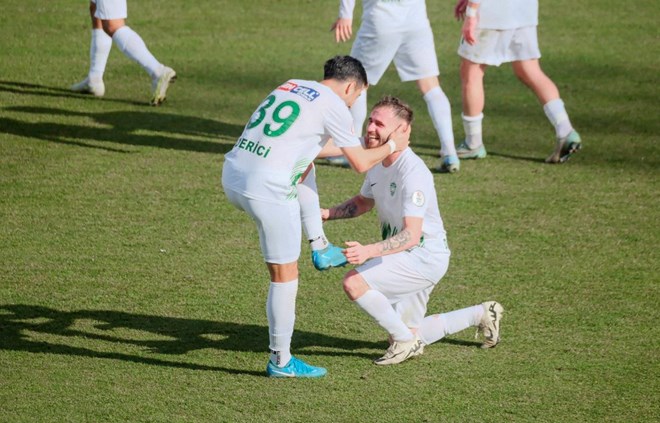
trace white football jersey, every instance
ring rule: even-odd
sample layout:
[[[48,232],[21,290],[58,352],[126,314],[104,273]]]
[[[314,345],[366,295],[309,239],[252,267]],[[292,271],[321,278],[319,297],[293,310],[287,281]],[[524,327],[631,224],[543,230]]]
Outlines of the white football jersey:
[[[407,148],[401,154],[394,163],[386,168],[381,162],[368,171],[360,192],[362,196],[374,199],[378,216],[381,226],[382,238],[385,239],[397,234],[403,229],[403,217],[418,217],[423,218],[422,237],[420,244],[426,245],[428,243],[448,251],[446,240],[446,234],[439,210],[436,192],[432,175],[426,165],[411,149]]]
[[[417,30],[430,24],[428,20],[425,0],[363,0],[363,12],[361,22],[360,31],[361,35],[376,36],[381,33],[404,32]],[[340,0],[340,6],[339,17],[353,19],[353,12],[355,5],[355,0]]]
[[[481,0],[479,11],[479,19],[478,28],[483,29],[508,30],[538,25],[538,0]]]
[[[333,138],[335,145],[339,147],[351,147],[362,145],[353,130],[353,119],[344,101],[329,88],[319,82],[293,79],[286,82],[270,93],[253,114],[242,134],[231,151],[225,155],[222,181],[224,186],[252,198],[270,201],[290,200],[297,197],[296,185],[309,164],[313,161],[330,138]]]

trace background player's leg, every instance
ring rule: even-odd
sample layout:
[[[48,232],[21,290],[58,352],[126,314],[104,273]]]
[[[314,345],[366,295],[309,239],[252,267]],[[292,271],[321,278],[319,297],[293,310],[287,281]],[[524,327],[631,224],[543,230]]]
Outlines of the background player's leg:
[[[474,159],[486,157],[486,151],[483,145],[482,130],[483,111],[485,102],[485,97],[483,81],[486,65],[475,63],[463,58],[461,62],[460,72],[462,87],[462,98],[463,102],[462,107],[463,112],[462,115],[465,134],[465,141],[458,147],[457,152],[459,158],[464,159]]]
[[[438,135],[440,141],[441,147],[440,153],[443,158],[443,168],[448,172],[455,172],[459,170],[459,162],[456,156],[450,102],[440,85],[438,78],[436,76],[421,79],[416,82],[418,87],[421,92],[426,103],[429,114]]]
[[[123,19],[103,20],[103,27],[107,34],[112,36],[113,41],[117,44],[118,48],[128,57],[139,64],[150,76],[152,80],[152,94],[151,105],[157,105],[164,101],[169,84],[176,78],[176,74],[173,69],[165,66],[158,61],[148,49],[142,38],[134,31],[130,27],[126,26]]]
[[[545,160],[549,162],[556,163],[566,161],[571,154],[581,148],[581,141],[579,135],[574,129],[571,123],[563,102],[560,97],[558,89],[552,80],[543,72],[537,59],[512,62],[513,70],[516,76],[527,86],[533,91],[542,105],[545,113],[555,130],[557,141],[555,151]]]
[[[103,31],[101,20],[94,16],[96,9],[96,4],[90,1],[90,14],[92,26],[91,32],[90,51],[90,67],[87,77],[82,81],[71,86],[71,90],[75,92],[90,93],[98,97],[102,97],[105,93],[105,89],[103,81],[103,76],[112,45],[112,38]]]

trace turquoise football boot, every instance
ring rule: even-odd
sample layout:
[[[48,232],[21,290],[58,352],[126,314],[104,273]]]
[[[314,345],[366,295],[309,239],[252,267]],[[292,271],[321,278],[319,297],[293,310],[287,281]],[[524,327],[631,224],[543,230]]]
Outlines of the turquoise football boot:
[[[312,366],[299,359],[292,356],[291,359],[287,365],[283,367],[279,367],[273,364],[269,360],[266,370],[268,376],[276,378],[316,378],[323,377],[327,372],[326,368]]]

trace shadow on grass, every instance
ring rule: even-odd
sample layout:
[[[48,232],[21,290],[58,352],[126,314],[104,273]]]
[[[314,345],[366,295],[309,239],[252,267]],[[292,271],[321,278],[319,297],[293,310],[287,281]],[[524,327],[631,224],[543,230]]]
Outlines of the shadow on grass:
[[[481,342],[473,341],[467,341],[459,339],[445,338],[443,338],[437,342],[447,344],[459,346],[470,347],[480,348],[482,344]]]
[[[505,158],[516,160],[526,161],[538,163],[545,164],[545,158],[535,157],[530,157],[511,154],[500,153],[496,152],[488,151],[488,155],[496,157],[500,157]]]
[[[99,101],[99,99],[87,94],[82,94],[73,92],[66,88],[60,87],[54,87],[30,83],[15,81],[0,80],[0,92],[7,92],[15,94],[44,96],[49,97],[65,98],[86,99],[94,101]],[[108,102],[112,102],[133,105],[142,106],[147,105],[147,103],[127,100],[105,98],[101,101]]]
[[[249,370],[194,363],[186,360],[175,361],[166,359],[161,355],[183,355],[194,350],[213,349],[225,352],[262,352],[267,353],[268,337],[268,327],[255,325],[137,314],[106,310],[80,310],[68,312],[40,306],[18,305],[0,305],[0,350],[17,351],[111,359],[144,364],[195,370],[221,371],[232,374],[265,375],[265,371]],[[297,352],[312,355],[338,356],[342,355],[361,356],[372,359],[375,355],[357,351],[361,349],[384,349],[385,342],[371,342],[341,338],[303,331],[295,331],[292,348]],[[309,351],[311,347],[332,349],[332,351]]]
[[[199,152],[223,154],[231,150],[237,137],[241,134],[243,127],[198,117],[177,115],[150,111],[81,112],[52,108],[23,106],[5,108],[6,111],[39,116],[64,116],[91,120],[94,125],[80,125],[51,122],[34,122],[35,119],[17,119],[0,117],[0,133],[4,133],[47,141],[124,153],[132,151],[96,144],[100,142],[107,142],[129,146],[142,146]],[[221,140],[220,137],[229,138],[229,142]]]

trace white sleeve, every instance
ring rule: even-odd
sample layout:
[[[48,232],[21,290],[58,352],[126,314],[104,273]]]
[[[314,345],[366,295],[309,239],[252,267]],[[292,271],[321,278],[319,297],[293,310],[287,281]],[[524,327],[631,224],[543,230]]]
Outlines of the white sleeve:
[[[340,0],[339,17],[340,18],[352,19],[353,17],[353,12],[355,5],[355,0]]]
[[[361,188],[360,193],[363,197],[373,199],[374,197],[371,187],[370,181],[369,179],[369,175],[368,172],[364,180]]]
[[[428,201],[434,201],[436,198],[432,198],[433,188],[432,189],[433,179],[425,178],[422,174],[416,173],[407,176],[403,189],[403,202],[402,206],[403,216],[408,217],[424,217],[428,206]]]
[[[353,119],[348,108],[337,102],[337,105],[331,107],[326,110],[325,117],[325,126],[326,130],[333,139],[334,144],[339,148],[361,146],[360,140],[355,134],[353,128]]]

